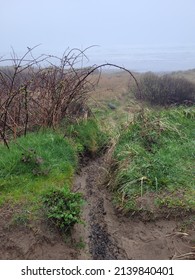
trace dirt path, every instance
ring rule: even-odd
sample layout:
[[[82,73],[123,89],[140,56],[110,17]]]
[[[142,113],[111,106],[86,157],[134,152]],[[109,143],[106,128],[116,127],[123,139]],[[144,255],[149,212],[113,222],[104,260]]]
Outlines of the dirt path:
[[[85,245],[86,243],[86,248],[85,252],[89,252],[84,256],[81,256],[87,259],[111,259],[123,259],[127,257],[123,249],[120,249],[116,240],[112,236],[109,231],[109,227],[107,219],[108,211],[113,208],[109,200],[110,196],[107,197],[105,191],[101,187],[101,179],[105,174],[106,171],[103,166],[103,159],[99,159],[91,162],[86,167],[82,168],[81,173],[77,176],[75,184],[75,188],[79,191],[83,193],[86,201],[83,211],[83,218],[85,221],[85,226],[77,226],[76,234],[77,233],[83,234]]]
[[[116,212],[113,206],[111,195],[101,182],[107,172],[103,158],[99,158],[88,162],[86,166],[82,168],[80,172],[75,178],[74,191],[83,192],[86,202],[83,208],[83,219],[86,225],[76,225],[73,232],[72,236],[68,238],[49,225],[44,221],[38,221],[33,224],[26,225],[21,220],[13,222],[15,217],[21,217],[19,210],[15,208],[11,209],[9,205],[3,206],[0,210],[0,259],[87,259],[116,260],[125,259],[183,259],[194,258],[195,248],[195,216],[188,217],[181,219],[160,219],[153,221],[145,221],[137,217],[125,217]]]
[[[172,259],[193,257],[190,253],[194,250],[195,242],[195,229],[193,223],[192,229],[188,228],[187,232],[181,232],[182,227],[189,223],[190,217],[181,220],[175,219],[160,219],[153,221],[144,221],[139,218],[125,217],[116,213],[112,204],[112,200],[111,195],[105,187],[101,183],[106,171],[104,162],[102,158],[90,162],[87,166],[82,168],[81,173],[76,177],[75,188],[84,193],[85,198],[87,202],[83,210],[83,215],[86,225],[77,228],[77,233],[81,234],[86,245],[85,249],[79,258],[92,259],[148,259]]]

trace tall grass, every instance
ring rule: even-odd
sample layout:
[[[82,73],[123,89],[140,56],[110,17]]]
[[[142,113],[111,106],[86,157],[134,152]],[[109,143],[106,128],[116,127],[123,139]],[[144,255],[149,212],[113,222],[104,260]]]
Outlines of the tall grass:
[[[174,193],[176,198],[178,192],[183,194],[179,201],[185,206],[195,208],[195,199],[191,198],[195,188],[193,180],[194,152],[195,149],[194,140],[195,127],[194,122],[194,113],[193,108],[186,108],[182,107],[168,110],[163,110],[157,113],[153,112],[138,114],[133,123],[125,130],[121,131],[120,137],[113,154],[115,168],[112,185],[117,195],[118,203],[129,209],[138,209],[137,198],[146,196],[152,193],[156,197],[166,194]],[[167,199],[161,200],[157,200],[166,204]],[[174,196],[172,202],[175,206]]]

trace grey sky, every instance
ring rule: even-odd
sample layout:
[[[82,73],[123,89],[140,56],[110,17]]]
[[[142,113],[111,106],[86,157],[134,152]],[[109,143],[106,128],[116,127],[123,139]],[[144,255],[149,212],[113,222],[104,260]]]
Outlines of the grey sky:
[[[53,54],[61,53],[68,47],[73,47],[84,48],[94,44],[99,45],[103,48],[108,47],[116,47],[119,45],[170,45],[188,45],[195,44],[195,0],[34,0],[30,1],[24,0],[0,0],[0,36],[1,40],[0,51],[0,55],[10,52],[11,45],[16,52],[25,51],[26,47],[41,44],[39,48],[41,52],[50,52]]]

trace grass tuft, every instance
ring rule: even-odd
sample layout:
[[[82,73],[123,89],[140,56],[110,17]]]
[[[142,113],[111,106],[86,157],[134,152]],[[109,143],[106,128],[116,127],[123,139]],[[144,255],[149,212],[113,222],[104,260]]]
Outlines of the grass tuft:
[[[86,155],[87,154],[92,156],[96,155],[102,151],[100,150],[105,150],[107,146],[108,141],[108,137],[99,127],[98,123],[94,119],[90,119],[87,121],[83,120],[78,123],[70,125],[66,128],[66,135],[70,138],[75,139],[74,140],[76,144],[76,148],[80,154]]]
[[[191,196],[195,188],[193,181],[194,152],[195,148],[194,141],[195,126],[194,125],[193,108],[187,109],[188,115],[184,106],[179,108],[172,108],[168,110],[163,110],[159,112],[149,112],[138,114],[135,119],[133,124],[129,125],[126,129],[121,132],[118,142],[115,146],[113,157],[115,167],[114,174],[114,178],[112,185],[116,195],[116,200],[120,207],[130,210],[140,210],[144,208],[143,204],[138,203],[139,199],[152,195],[152,204],[154,205],[156,197],[161,202],[157,205],[161,206],[165,205],[173,208],[177,206],[182,208],[191,209],[195,209],[195,205],[194,200]]]

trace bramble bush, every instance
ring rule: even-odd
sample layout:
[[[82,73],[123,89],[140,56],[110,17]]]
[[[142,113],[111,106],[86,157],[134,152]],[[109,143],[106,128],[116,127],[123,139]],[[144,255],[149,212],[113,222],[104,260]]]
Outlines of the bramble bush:
[[[140,78],[139,84],[140,90],[136,87],[133,90],[135,97],[140,100],[147,101],[153,105],[170,105],[174,104],[178,105],[183,104],[192,105],[195,101],[195,84],[189,81],[184,78],[178,78],[167,75],[159,76],[153,73],[149,73],[143,74]]]

